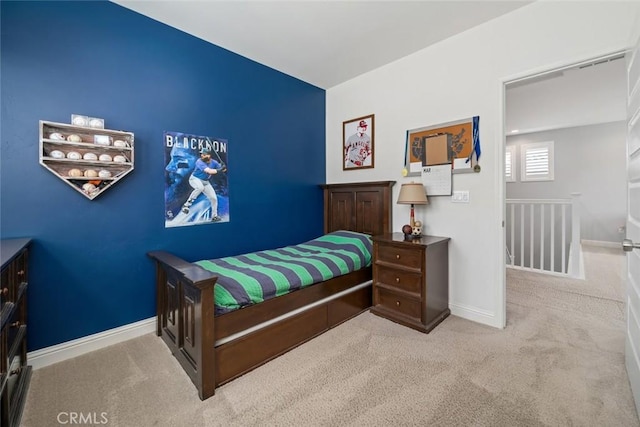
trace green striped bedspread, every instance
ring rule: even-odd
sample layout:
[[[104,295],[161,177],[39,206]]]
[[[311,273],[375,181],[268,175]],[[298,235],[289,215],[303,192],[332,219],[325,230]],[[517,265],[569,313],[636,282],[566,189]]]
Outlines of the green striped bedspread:
[[[195,263],[219,276],[214,288],[215,294],[216,314],[221,314],[286,294],[292,291],[370,266],[372,255],[372,243],[369,235],[348,231],[336,231],[301,244],[236,256],[195,262]]]

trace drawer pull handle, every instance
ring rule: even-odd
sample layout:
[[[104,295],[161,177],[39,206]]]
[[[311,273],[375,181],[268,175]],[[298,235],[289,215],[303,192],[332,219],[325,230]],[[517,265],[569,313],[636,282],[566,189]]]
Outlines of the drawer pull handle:
[[[21,324],[20,320],[16,321],[10,324],[9,326],[15,328],[19,327]]]
[[[398,253],[396,256],[396,259],[400,259],[400,255]]]
[[[399,277],[396,277],[396,283],[399,283],[400,280]]]
[[[396,306],[400,306],[400,301],[396,301]]]
[[[11,376],[15,375],[20,374],[22,367],[19,367],[9,373],[10,377]]]

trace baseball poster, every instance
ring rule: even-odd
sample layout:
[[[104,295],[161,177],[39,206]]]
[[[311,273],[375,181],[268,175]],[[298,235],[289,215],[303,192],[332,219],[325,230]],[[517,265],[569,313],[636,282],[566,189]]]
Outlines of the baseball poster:
[[[361,117],[343,122],[343,170],[351,170],[367,168],[374,168],[374,115],[373,115]]]
[[[227,169],[228,142],[226,139],[195,135],[178,132],[171,132],[165,131],[163,136],[165,153],[165,228],[229,222],[229,203]]]

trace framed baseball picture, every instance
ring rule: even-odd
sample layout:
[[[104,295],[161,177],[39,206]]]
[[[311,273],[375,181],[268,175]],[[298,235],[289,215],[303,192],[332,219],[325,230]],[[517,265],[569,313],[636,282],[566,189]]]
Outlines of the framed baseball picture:
[[[350,170],[372,168],[374,167],[374,114],[361,117],[343,122],[343,170]]]

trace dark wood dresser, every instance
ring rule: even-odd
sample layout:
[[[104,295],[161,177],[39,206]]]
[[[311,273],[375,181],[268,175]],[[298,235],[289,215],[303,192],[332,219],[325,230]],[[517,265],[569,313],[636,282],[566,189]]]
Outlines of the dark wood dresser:
[[[0,299],[1,303],[0,362],[0,388],[1,392],[0,423],[2,427],[11,427],[19,425],[31,375],[31,367],[27,365],[27,342],[26,338],[27,328],[27,303],[26,292],[28,284],[28,250],[31,240],[27,238],[1,240],[0,252],[1,262]]]
[[[418,239],[406,240],[403,233],[380,234],[373,237],[373,305],[370,312],[420,331],[428,333],[450,314],[448,292],[448,243],[451,238],[431,236],[423,236]]]

